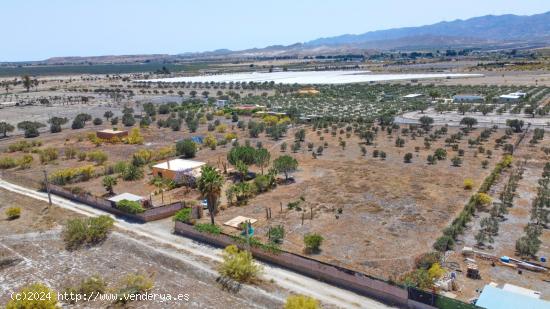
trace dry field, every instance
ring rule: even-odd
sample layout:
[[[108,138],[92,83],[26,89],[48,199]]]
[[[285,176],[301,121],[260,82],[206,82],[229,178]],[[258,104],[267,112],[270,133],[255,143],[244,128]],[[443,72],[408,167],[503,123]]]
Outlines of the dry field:
[[[367,146],[367,155],[362,157],[356,137],[346,138],[347,146],[344,151],[338,145],[338,138],[323,134],[329,146],[318,159],[312,159],[311,153],[304,149],[295,155],[300,163],[299,171],[295,173],[296,184],[281,185],[272,191],[253,198],[246,206],[229,208],[218,215],[217,222],[224,222],[238,215],[248,216],[260,220],[255,225],[255,236],[266,240],[266,233],[270,226],[284,225],[286,237],[281,248],[298,253],[303,252],[303,236],[307,233],[317,232],[325,238],[321,252],[316,258],[385,278],[396,278],[413,267],[414,257],[430,250],[436,238],[462,208],[472,192],[463,190],[463,179],[474,178],[477,188],[501,156],[501,150],[494,150],[489,142],[484,146],[494,152],[487,169],[481,169],[481,161],[487,159],[484,155],[474,156],[475,150],[467,147],[467,137],[461,141],[460,148],[465,150],[462,167],[452,167],[449,158],[457,154],[449,149],[448,159],[433,165],[427,165],[426,158],[436,148],[444,146],[443,138],[433,144],[430,150],[423,149],[423,138],[412,139],[405,137],[407,141],[402,149],[394,145],[395,131],[391,140],[384,133],[380,133],[374,146]],[[300,205],[303,209],[304,222],[302,225],[302,211],[287,210],[287,203],[295,201],[304,196],[305,202]],[[312,132],[306,137],[306,143],[312,141],[316,146],[322,144],[317,135]],[[374,149],[385,151],[388,157],[384,160],[371,157]],[[412,163],[403,163],[403,155],[408,152],[414,153]],[[271,208],[272,219],[266,221],[265,208]],[[277,149],[273,149],[272,158],[281,152]],[[500,130],[490,138],[502,135],[504,130]],[[418,153],[414,151],[415,146],[422,147]],[[478,131],[473,131],[469,136],[477,136]],[[450,129],[449,134],[455,133],[457,129]],[[227,232],[236,233],[230,228],[226,228]]]

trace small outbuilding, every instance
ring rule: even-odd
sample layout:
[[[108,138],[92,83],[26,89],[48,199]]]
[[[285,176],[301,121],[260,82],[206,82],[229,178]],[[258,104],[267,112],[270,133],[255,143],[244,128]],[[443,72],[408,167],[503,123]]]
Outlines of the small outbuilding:
[[[505,94],[507,95],[503,95],[499,96],[499,102],[502,103],[516,103],[520,101],[522,97],[512,94]]]
[[[126,200],[138,202],[142,203],[145,199],[143,197],[129,193],[126,192],[109,198],[107,200],[114,204],[115,204],[123,200]]]
[[[169,179],[177,183],[181,183],[187,180],[193,181],[201,175],[201,167],[207,163],[192,160],[178,159],[174,159],[152,166],[152,173],[154,177],[157,177]]]
[[[105,130],[97,131],[96,134],[97,137],[103,139],[122,138],[128,136],[128,131],[124,130],[106,129]]]

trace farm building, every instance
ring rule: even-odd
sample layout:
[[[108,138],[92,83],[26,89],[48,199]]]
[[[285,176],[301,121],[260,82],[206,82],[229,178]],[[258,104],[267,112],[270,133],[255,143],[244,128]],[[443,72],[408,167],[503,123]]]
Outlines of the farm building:
[[[503,95],[499,96],[499,102],[504,103],[515,103],[520,101],[521,99],[521,97],[513,94],[505,94],[507,95]]]
[[[454,95],[452,98],[454,103],[480,103],[484,101],[484,97],[480,95]]]
[[[419,93],[414,93],[410,94],[403,96],[403,99],[408,100],[419,99],[423,97],[424,97],[424,95]]]
[[[128,136],[128,131],[122,130],[104,129],[106,130],[97,131],[96,134],[97,137],[103,139],[122,138]]]
[[[152,166],[152,173],[154,177],[159,177],[169,179],[177,183],[181,183],[187,180],[193,180],[200,176],[200,169],[206,163],[197,161],[180,159],[174,159]]]
[[[535,309],[544,309],[542,308],[550,309],[550,302],[540,299],[540,293],[523,288],[507,284],[502,289],[491,285],[486,285],[480,295],[476,303],[477,306],[488,309],[513,309],[518,308]]]
[[[228,100],[224,100],[218,99],[216,102],[216,107],[221,108],[222,108],[229,104],[229,101]]]
[[[521,101],[526,95],[526,93],[520,92],[513,92],[515,93],[511,93],[499,96],[499,102],[504,103],[515,103]]]

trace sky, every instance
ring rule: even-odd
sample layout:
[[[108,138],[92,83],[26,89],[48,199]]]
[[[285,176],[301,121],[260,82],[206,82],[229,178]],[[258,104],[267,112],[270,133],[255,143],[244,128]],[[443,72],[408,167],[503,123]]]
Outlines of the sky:
[[[0,2],[0,27],[3,31],[0,37],[0,62],[42,60],[50,57],[143,54],[173,54],[221,49],[238,50],[279,44],[286,45],[326,37],[350,33],[357,34],[375,30],[407,26],[417,26],[490,14],[497,15],[506,14],[529,15],[550,11],[550,0],[466,0],[454,1],[432,0],[262,0],[53,0],[8,1]]]

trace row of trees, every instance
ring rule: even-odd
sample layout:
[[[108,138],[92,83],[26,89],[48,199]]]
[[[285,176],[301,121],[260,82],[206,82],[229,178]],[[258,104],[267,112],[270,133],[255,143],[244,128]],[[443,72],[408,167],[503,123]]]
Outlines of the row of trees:
[[[542,234],[543,228],[546,228],[549,221],[550,207],[550,163],[546,163],[541,177],[538,182],[537,196],[535,198],[532,202],[531,215],[531,220],[525,228],[525,235],[520,238],[516,241],[516,252],[522,256],[534,257],[540,248],[541,242],[539,238]]]

